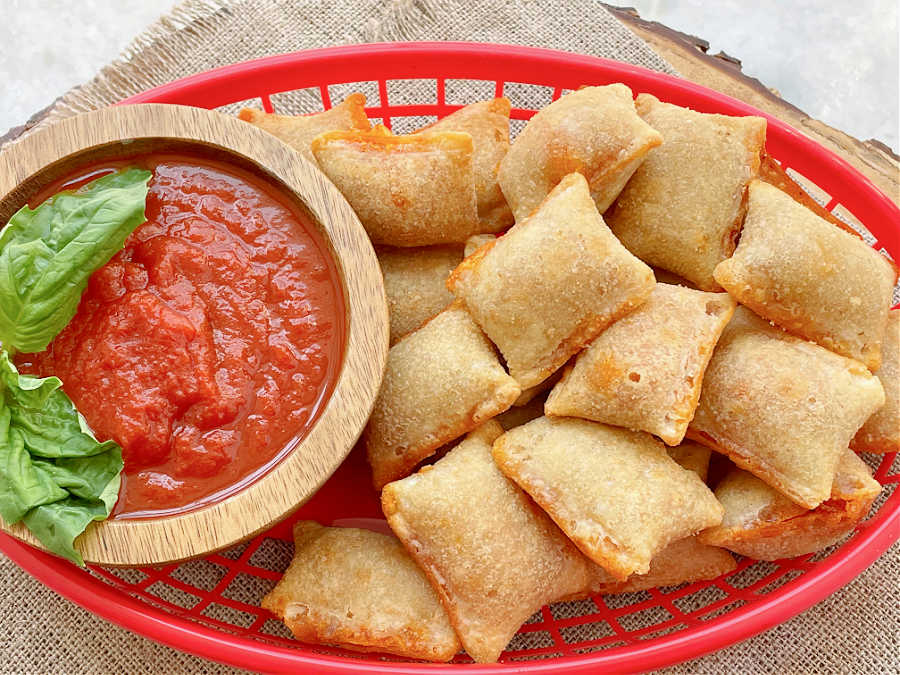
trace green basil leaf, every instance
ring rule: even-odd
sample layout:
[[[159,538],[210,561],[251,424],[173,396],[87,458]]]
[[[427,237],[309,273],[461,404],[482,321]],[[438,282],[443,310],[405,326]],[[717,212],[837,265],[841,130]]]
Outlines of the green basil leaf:
[[[84,564],[74,546],[74,541],[92,521],[107,518],[117,500],[123,466],[121,448],[112,441],[98,442],[69,398],[62,390],[59,378],[41,378],[19,374],[5,349],[0,348],[0,516],[10,524],[23,520],[30,531],[51,551],[80,564]]]
[[[92,273],[111,259],[122,247],[133,230],[145,221],[145,204],[151,172],[132,168],[99,178],[75,192],[62,192],[52,197],[33,210],[26,205],[15,214],[0,234],[0,342],[8,348],[23,352],[42,351],[75,315],[82,294]]]
[[[92,521],[101,521],[106,519],[117,501],[123,465],[120,448],[116,446],[104,453],[87,458],[65,459],[53,464],[38,461],[34,464],[46,465],[47,472],[60,485],[66,488],[72,496],[41,505],[29,511],[24,517],[24,521],[29,530],[51,551],[83,566],[84,562],[81,555],[74,546],[74,541]]]
[[[7,351],[40,352],[73,319],[91,274],[115,256],[134,229],[145,221],[145,206],[151,172],[130,168],[95,180],[77,191],[58,193],[33,210],[26,206],[19,210],[0,233],[0,436],[0,516],[10,524],[21,520],[49,550],[82,565],[84,563],[73,542],[92,521],[106,519],[117,501],[123,465],[120,446],[111,441],[99,443],[55,377],[42,378],[19,374]]]
[[[19,522],[27,512],[38,506],[66,498],[69,494],[54,481],[53,477],[34,463],[26,450],[21,434],[15,429],[10,427],[10,410],[4,406],[0,413],[0,516],[9,523]]]
[[[109,511],[107,504],[100,500],[87,500],[74,497],[70,497],[63,500],[39,506],[28,513],[24,518],[25,525],[49,550],[79,565],[84,566],[83,558],[74,546],[74,541],[87,527],[93,521],[101,521],[108,517]]]
[[[90,433],[83,432],[82,421],[73,403],[61,390],[57,390],[49,397],[42,408],[15,407],[11,410],[12,422],[22,435],[26,447],[32,455],[45,458],[66,458],[87,457],[105,452],[117,444],[111,441],[99,444]]]
[[[57,377],[41,378],[19,374],[6,352],[2,351],[0,355],[0,380],[3,384],[5,393],[10,402],[9,409],[12,424],[21,436],[26,448],[30,454],[45,458],[84,457],[102,453],[117,445],[112,442],[98,443],[90,433],[84,421],[69,398],[61,389],[61,382]]]
[[[121,471],[125,464],[121,460],[121,449],[120,447],[118,455],[119,459],[118,464],[119,468],[115,475],[104,488],[100,494],[99,499],[104,505],[107,518],[118,501],[119,491],[121,484]]]
[[[90,500],[100,500],[110,482],[118,477],[123,466],[122,456],[120,447],[113,443],[103,452],[87,457],[66,458],[55,461],[35,460],[34,464],[53,480],[55,484],[75,496]]]
[[[4,389],[22,406],[41,408],[51,394],[62,386],[62,381],[55,377],[41,378],[29,375],[20,375],[5,350],[1,350],[0,355],[0,389]]]

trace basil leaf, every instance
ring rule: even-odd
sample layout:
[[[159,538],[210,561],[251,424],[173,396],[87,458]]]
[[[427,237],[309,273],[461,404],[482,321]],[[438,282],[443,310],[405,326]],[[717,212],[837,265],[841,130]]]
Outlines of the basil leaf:
[[[30,531],[51,551],[83,567],[85,563],[80,553],[74,546],[74,540],[83,533],[91,522],[105,520],[117,502],[120,485],[122,464],[120,447],[116,446],[106,453],[82,460],[61,460],[61,463],[83,461],[92,465],[88,472],[94,479],[72,478],[81,485],[89,486],[87,490],[69,488],[73,495],[62,500],[38,506],[25,515],[24,522]],[[62,477],[65,472],[57,465],[57,476]],[[90,493],[93,497],[87,498],[86,493]],[[105,478],[110,479],[103,485]]]
[[[5,406],[0,412],[0,516],[9,523],[15,523],[21,520],[28,511],[38,506],[67,498],[68,492],[56,484],[52,477],[33,463],[20,434],[16,429],[10,427],[10,411]]]
[[[132,168],[99,178],[75,192],[62,192],[52,197],[33,210],[26,205],[15,214],[0,234],[0,342],[8,348],[23,352],[41,352],[75,315],[82,294],[92,273],[106,263],[124,246],[124,242],[134,229],[145,221],[145,204],[151,172]]]
[[[123,464],[121,448],[112,441],[101,443],[96,440],[68,396],[63,392],[59,378],[41,378],[19,374],[5,349],[0,348],[0,514],[7,523],[23,521],[28,528],[50,551],[83,565],[82,559],[73,542],[92,521],[106,519],[116,503]]]
[[[72,402],[61,389],[62,382],[57,377],[39,378],[28,375],[20,375],[5,351],[0,351],[0,380],[5,386],[6,395],[16,404],[9,408],[12,423],[22,438],[29,453],[42,457],[83,457],[98,454],[106,451],[116,444],[111,442],[100,444],[95,440]]]
[[[83,431],[82,421],[73,403],[60,389],[50,395],[42,408],[15,407],[11,411],[12,421],[22,435],[28,451],[34,455],[46,458],[84,457],[101,453],[116,445],[111,440],[100,444],[90,434]]]
[[[121,449],[113,443],[103,452],[87,457],[61,459],[55,462],[42,460],[37,460],[33,463],[53,480],[55,484],[75,496],[90,500],[100,500],[108,486],[113,480],[118,478],[122,465]]]
[[[74,541],[87,527],[93,521],[101,521],[108,517],[109,509],[105,503],[99,500],[87,500],[70,497],[63,500],[40,506],[30,511],[24,518],[25,525],[49,550],[79,565],[84,566],[83,558],[74,546]]]
[[[62,386],[61,380],[55,377],[41,378],[29,375],[20,375],[15,367],[6,351],[2,350],[0,354],[0,383],[9,394],[20,406],[35,408],[42,408],[49,397]]]

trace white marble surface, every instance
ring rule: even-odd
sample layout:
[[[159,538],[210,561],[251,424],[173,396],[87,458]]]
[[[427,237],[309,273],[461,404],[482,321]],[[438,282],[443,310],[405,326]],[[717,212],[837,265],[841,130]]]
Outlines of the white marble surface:
[[[70,88],[88,80],[101,68],[120,53],[137,34],[177,4],[177,0],[0,0],[0,127],[0,136],[9,128],[23,123],[34,113],[48,105]]]
[[[705,38],[711,43],[711,52],[723,50],[742,60],[744,71],[780,91],[783,97],[817,118],[862,139],[876,138],[898,149],[898,80],[898,0],[716,0],[617,0],[621,4],[634,4],[644,17]],[[98,69],[117,55],[138,32],[177,3],[171,0],[0,0],[0,133],[24,121],[69,88],[90,78]]]
[[[900,34],[898,30],[898,0],[687,0],[617,0],[637,8],[642,17],[663,23],[671,28],[702,37],[710,43],[710,54],[722,51],[740,59],[745,73],[778,90],[783,98],[818,119],[861,139],[876,138],[898,151],[898,127],[900,123]]]

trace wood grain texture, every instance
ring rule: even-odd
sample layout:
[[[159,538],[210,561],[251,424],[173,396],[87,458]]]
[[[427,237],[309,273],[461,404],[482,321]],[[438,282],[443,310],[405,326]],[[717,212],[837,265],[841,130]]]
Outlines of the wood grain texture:
[[[705,53],[709,46],[705,40],[673,30],[662,24],[642,19],[633,8],[605,5],[608,10],[666,60],[686,79],[705,86],[750,104],[787,123],[847,161],[894,201],[900,203],[900,162],[897,155],[882,143],[876,140],[861,141],[814,118],[786,101],[758,80],[742,73],[740,60],[723,53],[712,55]]]
[[[118,157],[152,149],[191,149],[231,162],[282,185],[284,192],[310,213],[330,244],[343,282],[348,325],[343,364],[332,394],[307,437],[292,441],[293,447],[275,467],[251,485],[217,503],[181,515],[137,520],[111,520],[92,524],[76,543],[86,561],[108,565],[153,565],[196,557],[234,544],[255,535],[297,509],[327,480],[353,447],[371,411],[383,375],[388,346],[388,316],[382,276],[373,249],[357,217],[338,190],[313,165],[272,136],[234,118],[203,109],[157,104],[113,107],[73,117],[27,137],[0,154],[0,224],[46,184],[87,162]],[[41,546],[21,524],[12,526],[0,521],[1,528],[26,542]]]

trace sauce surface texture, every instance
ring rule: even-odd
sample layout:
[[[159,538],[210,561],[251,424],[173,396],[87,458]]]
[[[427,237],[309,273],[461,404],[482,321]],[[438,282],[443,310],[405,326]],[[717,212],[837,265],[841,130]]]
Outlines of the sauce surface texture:
[[[23,372],[61,377],[64,388],[100,440],[113,439],[122,446],[125,466],[116,515],[146,515],[198,505],[261,474],[278,459],[288,440],[309,430],[333,386],[341,363],[344,339],[344,305],[338,272],[321,235],[307,217],[287,205],[265,183],[227,165],[182,156],[150,155],[126,163],[153,170],[144,223],[131,235],[124,249],[93,275],[75,317],[43,353],[18,357]],[[64,186],[79,185],[77,177]]]

